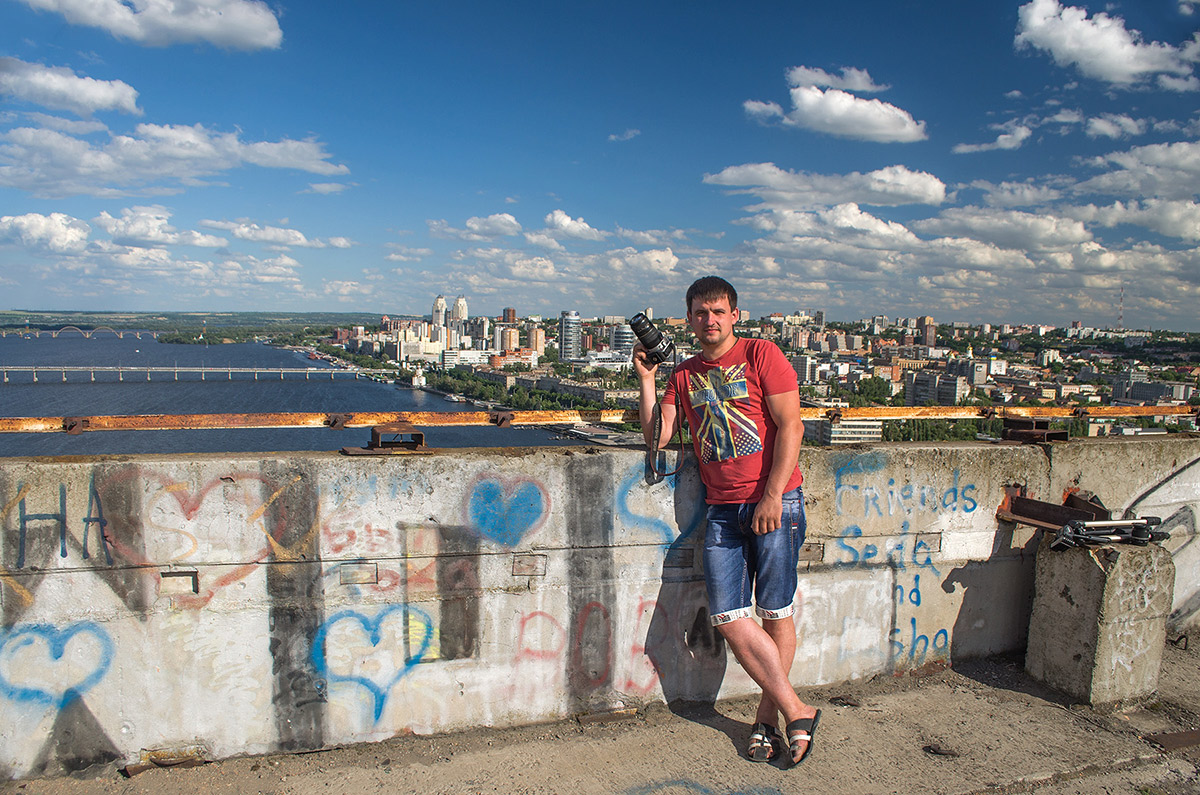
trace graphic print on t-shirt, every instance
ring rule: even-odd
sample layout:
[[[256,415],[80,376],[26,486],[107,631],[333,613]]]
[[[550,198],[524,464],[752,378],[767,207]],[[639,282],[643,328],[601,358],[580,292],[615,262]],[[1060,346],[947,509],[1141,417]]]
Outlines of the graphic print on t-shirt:
[[[721,461],[762,451],[762,444],[755,422],[744,413],[744,408],[748,408],[749,394],[746,376],[746,366],[744,362],[727,368],[714,367],[705,374],[691,372],[688,385],[690,404],[700,417],[697,436],[701,443],[701,458],[703,462]]]

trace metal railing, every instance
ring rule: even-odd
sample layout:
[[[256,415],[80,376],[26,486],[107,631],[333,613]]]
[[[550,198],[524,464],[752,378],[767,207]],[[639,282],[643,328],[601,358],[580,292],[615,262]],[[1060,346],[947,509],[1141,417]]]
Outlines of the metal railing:
[[[303,428],[357,428],[404,424],[415,427],[516,426],[542,426],[546,425],[638,423],[638,412],[632,408],[590,410],[438,412],[274,413],[111,415],[64,417],[18,417],[0,418],[0,433],[80,433],[86,431],[105,431]],[[927,407],[800,408],[801,418],[807,420],[926,420],[1011,419],[1066,420],[1197,415],[1195,406],[1098,406],[1080,407],[934,406]]]

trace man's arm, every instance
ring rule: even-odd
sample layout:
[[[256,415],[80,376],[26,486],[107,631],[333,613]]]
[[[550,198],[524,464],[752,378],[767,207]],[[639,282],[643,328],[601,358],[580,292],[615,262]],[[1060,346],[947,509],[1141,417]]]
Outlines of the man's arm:
[[[648,447],[653,444],[653,413],[657,398],[655,375],[657,371],[657,365],[652,365],[646,361],[644,347],[639,343],[634,346],[632,359],[634,368],[639,380],[639,416],[645,442]],[[666,448],[677,430],[677,412],[674,404],[665,402],[660,407],[662,429],[659,436],[658,449]]]
[[[778,394],[765,396],[766,409],[776,426],[776,434],[771,465],[765,489],[756,509],[752,526],[755,533],[761,535],[775,531],[781,524],[783,491],[796,467],[804,431],[803,422],[801,418],[798,392],[786,392]]]

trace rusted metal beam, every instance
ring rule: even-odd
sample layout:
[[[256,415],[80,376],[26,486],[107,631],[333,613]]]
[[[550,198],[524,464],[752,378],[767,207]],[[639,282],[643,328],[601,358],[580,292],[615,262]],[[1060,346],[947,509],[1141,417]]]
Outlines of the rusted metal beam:
[[[401,423],[419,427],[518,426],[593,423],[638,423],[638,412],[633,409],[603,409],[597,410],[435,412],[279,413],[253,413],[122,415],[75,417],[0,417],[0,433],[74,433],[98,431],[303,428],[359,428]],[[1075,409],[1067,407],[1019,407],[935,406],[931,407],[874,407],[838,409],[841,419],[908,420],[949,420],[994,418],[1027,418],[1068,420],[1079,416]],[[1120,406],[1116,407],[1089,407],[1086,415],[1091,418],[1108,418],[1196,414],[1195,406]],[[829,419],[829,409],[821,407],[800,408],[801,419],[812,420]]]
[[[244,413],[157,415],[119,415],[63,418],[57,417],[0,418],[0,433],[34,433],[96,431],[304,428],[356,428],[380,426],[396,423],[430,427],[485,426],[493,424],[534,425],[637,422],[637,412],[633,410],[568,410],[506,413],[500,418],[496,412],[364,412],[337,414],[321,413]]]

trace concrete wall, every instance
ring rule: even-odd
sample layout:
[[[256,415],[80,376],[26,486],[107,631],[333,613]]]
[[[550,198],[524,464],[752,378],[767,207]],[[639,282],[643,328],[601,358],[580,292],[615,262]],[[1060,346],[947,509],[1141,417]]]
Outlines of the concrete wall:
[[[643,482],[643,455],[635,450],[557,448],[520,451],[480,450],[374,458],[311,454],[0,460],[0,774],[11,777],[76,770],[96,762],[130,762],[149,750],[189,751],[210,757],[316,748],[393,736],[535,722],[664,699],[710,699],[748,693],[753,686],[708,624],[698,550],[704,520],[694,468],[651,487]],[[1200,439],[1063,443],[1050,448],[970,445],[894,445],[802,452],[810,533],[799,588],[797,686],[831,683],[1024,647],[1032,593],[1034,532],[995,519],[1005,483],[1024,482],[1031,497],[1056,501],[1073,484],[1094,491],[1113,509],[1165,517],[1179,574],[1172,620],[1195,625],[1200,603],[1196,516],[1200,509]]]

